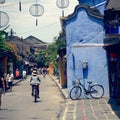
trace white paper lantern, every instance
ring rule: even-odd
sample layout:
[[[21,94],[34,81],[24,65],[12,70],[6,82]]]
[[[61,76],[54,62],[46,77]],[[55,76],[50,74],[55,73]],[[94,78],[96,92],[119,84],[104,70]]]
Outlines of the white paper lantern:
[[[29,11],[32,16],[37,17],[42,16],[44,12],[44,7],[42,5],[38,4],[33,4],[29,9]]]
[[[5,2],[5,0],[0,0],[0,4],[4,4]]]
[[[67,8],[69,5],[69,0],[57,0],[56,3],[57,6],[62,9]]]
[[[44,7],[41,5],[37,3],[32,5],[31,5],[29,9],[29,13],[33,16],[36,17],[36,27],[38,25],[38,21],[37,17],[39,17],[43,15],[44,11]]]
[[[9,16],[7,15],[8,14],[2,11],[0,11],[0,28],[3,27],[4,27],[8,24],[9,20]]]

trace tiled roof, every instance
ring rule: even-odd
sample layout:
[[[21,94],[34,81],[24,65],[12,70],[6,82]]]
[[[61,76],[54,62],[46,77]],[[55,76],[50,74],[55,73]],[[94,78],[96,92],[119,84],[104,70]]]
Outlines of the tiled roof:
[[[65,18],[67,20],[72,18],[76,16],[78,12],[78,10],[84,8],[82,9],[86,9],[87,13],[87,14],[91,16],[99,19],[103,19],[103,15],[101,14],[100,13],[98,9],[94,8],[89,8],[91,7],[87,5],[83,5],[79,4],[80,5],[77,5],[75,9],[73,14],[70,15]]]
[[[40,40],[37,38],[33,36],[30,36],[26,38],[25,37],[24,42],[27,42],[33,44],[45,44],[45,42],[44,42],[41,40]]]
[[[120,10],[120,0],[108,0],[106,5],[106,9],[112,9],[112,8]]]
[[[107,1],[108,0],[78,0],[80,4],[86,4],[90,6],[93,6],[99,4],[99,3]]]

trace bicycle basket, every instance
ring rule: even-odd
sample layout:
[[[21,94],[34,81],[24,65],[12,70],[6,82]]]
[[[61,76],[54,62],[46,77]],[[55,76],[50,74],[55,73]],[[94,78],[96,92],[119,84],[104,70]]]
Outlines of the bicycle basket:
[[[79,85],[79,81],[78,80],[74,80],[73,82],[72,80],[72,85],[77,86]]]

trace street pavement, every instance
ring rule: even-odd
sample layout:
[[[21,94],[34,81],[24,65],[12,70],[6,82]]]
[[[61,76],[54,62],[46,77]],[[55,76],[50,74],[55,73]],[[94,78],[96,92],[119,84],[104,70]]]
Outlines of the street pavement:
[[[65,101],[61,95],[61,93],[55,83],[52,79],[51,80],[48,74],[45,78],[41,74],[40,76],[41,81],[40,88],[40,100],[39,98],[35,104],[34,99],[31,95],[30,77],[32,76],[27,76],[27,79],[23,81],[21,79],[19,80],[14,80],[14,84],[12,92],[8,90],[5,95],[2,96],[2,107],[0,111],[0,120],[31,120],[35,119],[42,120],[59,120],[59,117],[61,112],[64,107],[64,101]]]
[[[62,89],[59,83],[59,81],[57,77],[55,76],[51,76],[54,81],[55,81],[63,95],[66,100],[65,107],[61,114],[60,120],[120,120],[120,101],[114,100],[116,99],[112,100],[111,99],[107,97],[99,99],[86,98],[86,99],[73,100],[69,99],[67,91],[67,89]],[[118,105],[117,103],[118,102]]]
[[[61,112],[59,116],[59,120],[120,120],[120,104],[118,100],[118,104],[119,103],[117,106],[117,99],[116,101],[114,100],[109,100],[111,99],[107,97],[99,99],[86,99],[88,98],[84,99],[74,100],[69,99],[67,91],[67,87],[66,89],[62,89],[59,83],[58,77],[56,76],[50,76],[52,80],[54,80],[56,84],[61,92],[66,102],[65,103],[64,107]],[[21,81],[22,80],[15,80],[14,83],[14,85]]]

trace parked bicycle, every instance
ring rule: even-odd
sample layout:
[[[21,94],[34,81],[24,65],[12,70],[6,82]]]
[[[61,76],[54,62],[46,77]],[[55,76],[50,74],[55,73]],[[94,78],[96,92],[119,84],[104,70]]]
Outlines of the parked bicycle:
[[[98,84],[92,84],[92,82],[87,82],[88,84],[88,88],[87,88],[79,81],[84,78],[80,78],[80,80],[78,77],[78,81],[73,81],[73,83],[74,87],[70,90],[70,97],[72,100],[76,100],[79,99],[82,93],[82,90],[84,90],[84,94],[86,95],[90,95],[92,98],[97,99],[102,98],[104,94],[104,89],[102,85]]]

